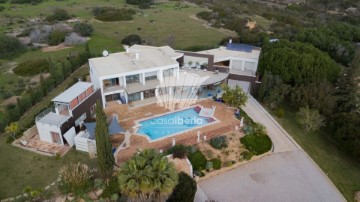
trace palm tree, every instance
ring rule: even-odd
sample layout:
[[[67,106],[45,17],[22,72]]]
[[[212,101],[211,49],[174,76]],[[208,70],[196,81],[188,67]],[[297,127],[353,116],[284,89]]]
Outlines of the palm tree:
[[[118,180],[120,185],[120,189],[122,193],[128,196],[131,201],[140,201],[144,202],[149,201],[165,201],[172,192],[178,181],[178,175],[175,169],[171,163],[169,163],[167,158],[159,154],[154,150],[145,150],[135,155],[128,161],[123,165],[118,175]]]
[[[13,122],[9,124],[5,129],[6,133],[10,133],[12,138],[15,140],[16,140],[16,133],[18,130],[18,124],[17,122]]]

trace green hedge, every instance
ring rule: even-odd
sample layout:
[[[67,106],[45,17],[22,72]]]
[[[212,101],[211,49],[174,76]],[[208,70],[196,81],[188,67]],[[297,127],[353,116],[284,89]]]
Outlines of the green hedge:
[[[197,150],[197,151],[188,155],[188,158],[192,165],[194,170],[200,171],[206,168],[206,164],[207,162],[206,158],[202,153],[201,151]]]
[[[270,150],[272,146],[272,143],[270,138],[266,135],[260,135],[250,134],[240,138],[240,142],[245,146],[248,151],[256,155],[259,155],[264,153]]]
[[[40,59],[36,60],[31,60],[21,63],[16,67],[14,69],[14,73],[21,76],[32,76],[40,73],[41,72],[48,72],[49,68],[49,62],[45,59]]]

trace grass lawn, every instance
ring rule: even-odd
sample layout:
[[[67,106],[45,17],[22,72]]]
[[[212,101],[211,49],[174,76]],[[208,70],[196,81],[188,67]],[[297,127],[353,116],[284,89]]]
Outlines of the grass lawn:
[[[24,150],[5,143],[6,139],[6,135],[1,135],[0,138],[0,177],[0,199],[2,199],[18,195],[23,193],[23,188],[26,186],[30,186],[34,189],[40,188],[44,189],[49,184],[56,180],[58,175],[58,169],[63,165],[70,162],[81,162],[86,163],[94,167],[96,166],[96,160],[91,160],[87,154],[85,153],[78,152],[73,149],[68,153],[62,159],[58,160],[54,158],[41,155]]]
[[[348,201],[354,201],[354,194],[356,191],[360,191],[360,163],[358,162],[339,150],[325,129],[314,133],[306,134],[299,124],[296,123],[295,118],[295,110],[287,105],[283,105],[282,107],[285,111],[285,116],[282,118],[277,118],[277,120],[284,128],[296,141],[311,157],[329,177],[335,185]],[[271,113],[275,116],[275,113]]]

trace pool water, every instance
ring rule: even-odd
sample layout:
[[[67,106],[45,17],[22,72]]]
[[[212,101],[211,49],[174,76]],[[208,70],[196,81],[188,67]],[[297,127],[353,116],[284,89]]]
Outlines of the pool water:
[[[137,133],[147,135],[151,140],[155,140],[159,139],[175,134],[185,131],[193,129],[193,128],[203,126],[215,121],[213,118],[203,117],[199,116],[200,107],[195,107],[179,111],[165,115],[146,120],[140,122],[141,126]]]

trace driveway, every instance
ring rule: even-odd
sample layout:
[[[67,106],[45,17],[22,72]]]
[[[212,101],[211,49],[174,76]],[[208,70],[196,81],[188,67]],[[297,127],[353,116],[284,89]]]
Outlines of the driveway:
[[[274,144],[274,153],[252,162],[245,164],[234,169],[211,178],[201,181],[199,185],[209,200],[213,200],[221,202],[256,201],[346,201],[326,175],[320,169],[315,163],[300,147],[274,119],[254,98],[250,97],[247,104],[243,109],[253,120],[262,124],[267,128],[267,131]]]

